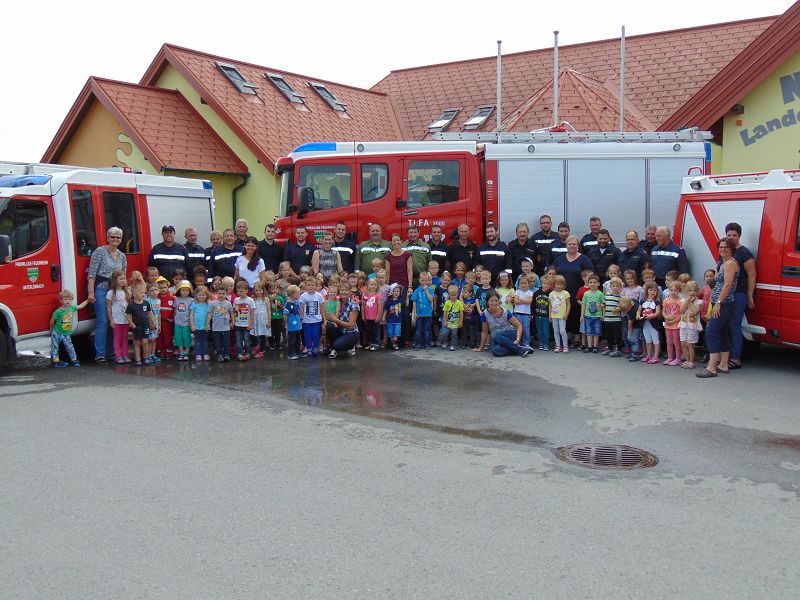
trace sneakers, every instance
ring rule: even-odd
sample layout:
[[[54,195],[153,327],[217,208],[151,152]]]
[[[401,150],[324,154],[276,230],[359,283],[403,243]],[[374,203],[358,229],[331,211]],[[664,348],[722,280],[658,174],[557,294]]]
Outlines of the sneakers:
[[[649,357],[646,362],[646,364],[655,365],[659,364],[660,362],[659,358],[657,357]]]
[[[449,351],[456,351],[456,347],[454,346],[450,346],[449,349]]]
[[[298,360],[299,358],[299,356],[295,354],[293,354],[288,356],[288,360]]]
[[[680,359],[676,358],[670,362],[669,365],[670,366],[679,366],[683,363],[682,362]]]
[[[337,351],[333,349],[331,349],[328,355],[328,358],[331,359],[335,359],[337,356]]]
[[[202,359],[202,355],[197,354],[196,356],[195,354],[195,360],[196,362],[200,362]]]
[[[253,354],[253,358],[258,359],[263,359],[264,355],[264,353],[260,351],[258,351]]]
[[[596,347],[592,348],[591,349],[591,353],[593,353],[598,354],[599,352],[598,348]]]
[[[589,353],[591,352],[591,348],[587,347],[583,347],[582,352],[585,353]]]
[[[623,355],[622,354],[615,350],[608,353],[607,356],[614,358],[620,357]]]
[[[356,354],[356,349],[354,348],[352,348],[346,352],[350,356],[355,356]]]
[[[432,350],[433,348],[431,344],[426,344],[424,347],[425,350]]]
[[[135,359],[134,364],[137,367],[141,367],[142,365],[142,361],[140,360],[136,360]]]
[[[530,354],[531,354],[533,350],[529,347],[523,347],[523,348],[520,354],[520,357],[524,358]]]
[[[635,363],[633,362],[638,362],[641,360],[639,356],[634,354],[632,354],[627,358],[628,362]]]
[[[605,356],[606,356],[610,355],[612,351],[611,350],[609,347],[606,347],[602,352],[601,354]]]
[[[71,362],[71,366],[74,367],[80,367],[81,365],[81,363],[77,360],[75,360]]]
[[[412,348],[415,351],[419,351],[421,348],[420,344],[417,344],[415,343]]]
[[[556,353],[560,353],[562,352],[562,348],[561,346],[557,346],[554,348],[554,352]]]
[[[68,365],[68,363],[63,361],[56,361],[58,362],[53,362],[54,369],[55,368],[66,368]]]
[[[562,351],[564,352],[562,353],[568,353],[570,350],[568,346],[564,346]]]
[[[224,356],[220,355],[217,358],[217,362],[220,363],[224,363],[225,361],[225,360]]]
[[[210,361],[211,359],[210,355],[209,354],[205,354],[203,357],[203,360],[206,361]]]

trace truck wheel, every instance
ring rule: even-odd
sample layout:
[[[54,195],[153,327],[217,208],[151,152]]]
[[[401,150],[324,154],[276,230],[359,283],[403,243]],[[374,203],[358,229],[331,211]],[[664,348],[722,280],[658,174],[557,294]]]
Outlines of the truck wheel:
[[[9,340],[7,335],[0,329],[0,368],[3,368],[7,366],[7,362],[9,358]]]
[[[94,357],[94,339],[91,335],[87,334],[85,335],[73,336],[73,346],[80,361],[87,362],[91,361]]]
[[[743,358],[753,358],[757,356],[760,350],[761,344],[760,342],[745,339],[743,344],[742,353]]]

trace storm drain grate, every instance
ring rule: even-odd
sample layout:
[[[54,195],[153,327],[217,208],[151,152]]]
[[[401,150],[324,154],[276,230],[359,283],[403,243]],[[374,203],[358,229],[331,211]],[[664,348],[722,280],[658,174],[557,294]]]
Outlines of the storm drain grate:
[[[577,444],[556,449],[556,456],[563,461],[595,469],[629,469],[653,467],[659,460],[652,454],[643,450],[624,445]]]

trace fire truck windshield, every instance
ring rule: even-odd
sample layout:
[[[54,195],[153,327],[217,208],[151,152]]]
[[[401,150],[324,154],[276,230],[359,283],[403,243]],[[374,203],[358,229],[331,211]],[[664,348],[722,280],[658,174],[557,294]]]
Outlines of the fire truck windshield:
[[[281,181],[279,202],[278,211],[278,216],[287,216],[287,209],[289,202],[289,195],[291,187],[291,180],[293,175],[292,171],[285,171],[281,176]]]

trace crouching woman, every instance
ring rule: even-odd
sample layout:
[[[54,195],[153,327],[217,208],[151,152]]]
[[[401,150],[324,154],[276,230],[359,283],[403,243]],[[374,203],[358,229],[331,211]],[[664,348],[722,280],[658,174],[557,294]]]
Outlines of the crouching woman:
[[[523,325],[514,317],[511,312],[501,307],[500,296],[493,290],[486,295],[487,306],[481,316],[482,327],[480,345],[473,350],[480,353],[491,339],[492,346],[492,354],[497,357],[517,355],[523,358],[533,351],[531,347],[520,345],[523,335]]]
[[[355,347],[359,338],[359,332],[357,324],[357,320],[360,308],[350,295],[350,286],[344,279],[340,284],[341,309],[338,314],[326,313],[326,337],[331,349],[328,357],[333,359],[345,352],[351,356],[355,356]]]

